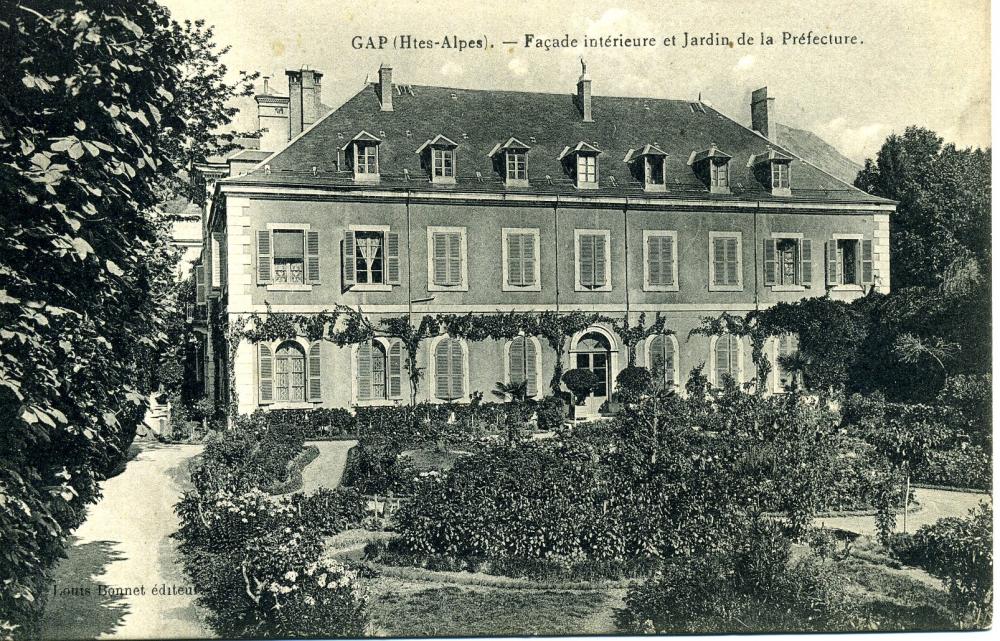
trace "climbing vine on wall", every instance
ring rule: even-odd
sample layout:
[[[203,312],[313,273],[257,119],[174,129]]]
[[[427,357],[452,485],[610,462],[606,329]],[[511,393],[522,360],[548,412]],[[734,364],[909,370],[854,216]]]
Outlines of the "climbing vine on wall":
[[[630,325],[628,314],[612,322],[612,327],[626,345],[627,351],[628,366],[631,367],[635,364],[636,350],[638,343],[652,336],[659,335],[672,335],[676,332],[666,327],[666,319],[659,311],[650,325],[645,324],[646,315],[643,311],[640,315],[636,325]]]

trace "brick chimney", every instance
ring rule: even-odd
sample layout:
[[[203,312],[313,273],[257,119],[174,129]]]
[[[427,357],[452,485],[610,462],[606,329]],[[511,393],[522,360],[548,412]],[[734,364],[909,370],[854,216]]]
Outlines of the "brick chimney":
[[[769,97],[767,87],[763,87],[752,92],[751,103],[751,114],[752,128],[773,142],[777,142],[777,121],[775,103],[774,97]]]
[[[303,68],[299,70],[287,70],[289,89],[289,141],[316,122],[321,114],[321,83],[322,73],[308,68]]]
[[[577,84],[576,102],[584,122],[593,122],[591,92],[591,80],[587,72],[586,63],[581,59],[582,72]]]
[[[263,92],[255,96],[258,116],[258,128],[261,132],[260,149],[264,151],[277,151],[287,142],[289,129],[289,97],[272,94],[269,85],[269,77],[264,76]]]
[[[378,92],[382,111],[393,111],[392,96],[392,68],[383,62],[379,69],[379,75]]]

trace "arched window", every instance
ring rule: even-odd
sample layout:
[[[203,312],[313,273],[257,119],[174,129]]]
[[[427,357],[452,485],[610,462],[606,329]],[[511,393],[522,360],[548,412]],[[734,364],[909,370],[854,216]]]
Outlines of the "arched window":
[[[444,337],[438,341],[434,348],[433,354],[435,369],[435,395],[438,399],[447,400],[456,400],[465,397],[465,373],[464,350],[460,340],[448,337]]]
[[[294,342],[285,342],[280,345],[275,352],[274,363],[274,384],[275,400],[279,402],[286,401],[305,401],[305,356],[301,347]]]
[[[402,398],[402,344],[399,340],[389,343],[379,340],[359,344],[356,353],[357,401],[389,400]]]
[[[517,336],[507,344],[507,357],[508,379],[511,384],[526,382],[526,393],[528,398],[535,397],[538,393],[538,360],[539,352],[537,342],[533,337]]]
[[[677,343],[673,336],[667,335],[656,335],[649,340],[647,351],[647,366],[654,376],[660,376],[666,385],[675,386],[679,385],[678,378]]]
[[[608,338],[598,331],[589,331],[580,338],[574,349],[575,367],[581,369],[587,369],[593,372],[597,378],[593,394],[595,398],[604,398],[610,396],[612,379],[611,364],[612,349]]]
[[[785,392],[792,388],[798,381],[798,373],[782,365],[782,360],[793,355],[798,352],[798,337],[794,334],[787,333],[772,338],[772,351],[770,358],[772,364],[773,392],[778,393]]]
[[[729,333],[716,337],[713,356],[714,368],[714,385],[721,385],[725,374],[729,375],[737,382],[741,381],[740,362],[740,341],[738,337]]]

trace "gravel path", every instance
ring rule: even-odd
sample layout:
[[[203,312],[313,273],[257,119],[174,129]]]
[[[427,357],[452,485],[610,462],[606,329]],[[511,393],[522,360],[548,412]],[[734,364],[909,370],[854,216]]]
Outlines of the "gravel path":
[[[339,486],[346,463],[348,451],[358,443],[353,440],[346,441],[307,441],[306,445],[316,446],[319,450],[319,455],[302,470],[302,488],[298,492],[312,493],[321,488],[334,489]]]
[[[127,638],[209,638],[215,636],[203,622],[203,613],[194,603],[194,595],[162,594],[164,586],[171,593],[177,588],[190,590],[190,584],[182,569],[175,542],[169,535],[177,529],[178,521],[173,509],[180,495],[189,485],[186,462],[201,451],[200,445],[144,445],[141,453],[129,463],[123,473],[102,483],[103,499],[89,509],[88,518],[77,530],[67,558],[60,563],[55,572],[54,588],[57,592],[48,599],[42,623],[41,639]]]
[[[992,500],[990,494],[923,488],[916,488],[913,493],[921,508],[907,515],[907,530],[912,533],[922,525],[931,524],[944,517],[964,517],[982,501],[992,504]],[[848,530],[873,537],[876,533],[875,516],[850,516],[848,517],[826,517],[816,519],[816,524]],[[902,531],[902,515],[897,515],[897,531]]]

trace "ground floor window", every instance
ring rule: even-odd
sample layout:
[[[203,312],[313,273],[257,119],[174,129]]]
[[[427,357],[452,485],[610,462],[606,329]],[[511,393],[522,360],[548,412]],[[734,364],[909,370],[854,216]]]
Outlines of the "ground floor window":
[[[280,345],[275,353],[274,373],[275,401],[305,401],[305,356],[301,347],[294,343],[287,342]]]

